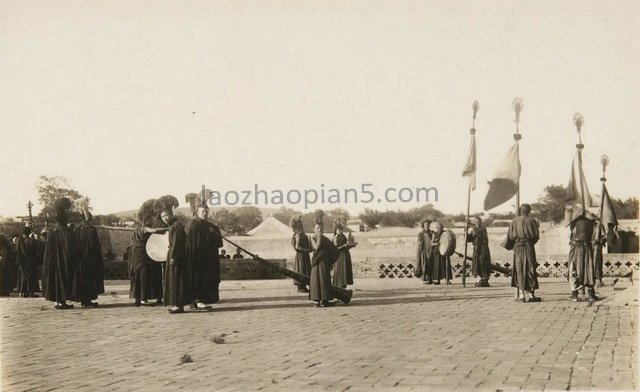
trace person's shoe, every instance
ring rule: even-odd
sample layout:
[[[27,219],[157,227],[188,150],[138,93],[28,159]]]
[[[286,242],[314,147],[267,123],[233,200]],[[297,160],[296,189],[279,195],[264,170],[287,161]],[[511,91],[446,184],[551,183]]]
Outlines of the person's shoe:
[[[184,308],[182,307],[175,307],[168,310],[168,313],[173,314],[184,313]]]
[[[61,310],[66,309],[72,309],[75,307],[71,304],[63,303],[56,308]]]
[[[321,307],[321,303],[319,302],[315,302],[314,300],[314,306],[315,308],[319,308]]]
[[[155,305],[160,306],[164,305],[163,304],[163,300],[161,299],[157,299]]]
[[[336,303],[335,302],[327,301],[322,301],[322,307],[331,307],[336,305]]]
[[[193,302],[189,304],[189,309],[194,310],[198,309],[197,308],[197,306],[195,302]]]
[[[140,302],[141,306],[147,306],[151,307],[155,305],[155,304],[149,302],[145,300],[141,301]]]
[[[578,291],[572,291],[570,297],[570,299],[574,302],[579,302],[578,293]]]
[[[434,282],[433,283],[433,284],[438,285],[440,285],[440,281],[438,280]]]
[[[212,310],[212,307],[204,304],[205,303],[197,303],[197,310],[205,310],[209,311]]]

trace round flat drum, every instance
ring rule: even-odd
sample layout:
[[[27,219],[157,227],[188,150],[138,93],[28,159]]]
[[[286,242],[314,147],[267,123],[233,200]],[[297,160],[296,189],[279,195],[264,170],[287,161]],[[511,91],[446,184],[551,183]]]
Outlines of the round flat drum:
[[[161,234],[157,234],[153,233],[148,239],[146,245],[146,251],[149,257],[153,260],[157,262],[162,262],[166,261],[166,259],[169,247],[169,242],[168,233]]]
[[[439,245],[439,253],[443,256],[450,256],[454,253],[456,245],[456,238],[454,233],[450,230],[445,230],[441,235]]]

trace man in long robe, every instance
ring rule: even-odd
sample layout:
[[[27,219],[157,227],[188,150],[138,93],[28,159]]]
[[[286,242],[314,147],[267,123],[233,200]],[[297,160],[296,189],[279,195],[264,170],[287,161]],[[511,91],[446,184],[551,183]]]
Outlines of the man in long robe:
[[[169,226],[169,246],[164,273],[164,306],[170,306],[169,313],[175,314],[184,312],[184,306],[191,302],[191,290],[189,284],[189,273],[186,255],[186,234],[185,229],[182,223],[177,221],[172,211],[169,209],[162,212],[161,217],[163,222]]]
[[[478,281],[475,285],[475,287],[489,287],[488,281],[492,271],[490,251],[488,244],[488,236],[486,228],[482,225],[482,221],[480,217],[475,217],[473,220],[473,226],[467,237],[467,241],[473,243],[473,252],[472,265],[471,269],[474,276],[478,277]]]
[[[38,245],[30,227],[25,227],[22,233],[18,238],[16,245],[16,258],[18,269],[18,276],[17,287],[20,297],[32,297],[37,295],[34,293],[40,291],[37,268],[38,260]]]
[[[77,253],[72,231],[67,224],[67,216],[68,212],[71,207],[71,202],[66,198],[61,198],[56,201],[55,205],[56,223],[49,233],[45,247],[43,265],[43,295],[47,301],[55,302],[55,309],[68,309],[73,308],[73,305],[67,304],[67,300],[71,299],[72,295],[72,281],[77,265]]]
[[[537,276],[537,263],[535,251],[535,245],[539,239],[539,234],[538,223],[533,217],[529,216],[531,209],[529,204],[523,204],[520,208],[521,215],[514,218],[510,225],[505,243],[507,249],[513,249],[514,255],[514,261],[512,269],[512,277],[511,286],[516,288],[522,292],[522,301],[526,303],[525,292],[530,292],[529,302],[539,302],[540,298],[535,296],[535,290],[539,288]]]
[[[421,225],[423,229],[418,233],[417,244],[416,268],[414,273],[416,277],[421,278],[424,284],[433,284],[433,265],[431,256],[432,248],[431,244],[433,236],[433,232],[429,229],[432,222],[430,219],[425,219]]]
[[[219,255],[219,248],[223,246],[221,233],[219,227],[207,221],[208,213],[208,208],[204,205],[198,208],[196,216],[189,226],[187,233],[187,239],[186,254],[189,265],[190,281],[192,293],[191,298],[194,303],[190,304],[192,308],[203,309],[209,309],[206,303],[215,303],[219,301],[220,266]]]
[[[582,215],[570,223],[571,232],[570,239],[570,249],[568,261],[569,281],[571,292],[571,300],[578,301],[578,292],[583,289],[587,289],[590,302],[599,299],[595,294],[594,286],[596,281],[596,272],[594,260],[593,244],[596,224],[595,219]]]
[[[76,300],[80,302],[83,307],[97,307],[98,303],[94,302],[98,297],[98,295],[104,293],[104,265],[101,244],[96,228],[90,222],[92,216],[88,210],[83,210],[83,221],[76,228],[74,232],[76,238],[78,251],[78,281],[76,287]]]
[[[10,241],[4,234],[0,226],[0,296],[9,296],[16,284],[15,263],[15,259],[14,248]]]
[[[309,296],[310,300],[314,301],[316,307],[326,307],[335,305],[332,287],[331,276],[331,269],[333,265],[337,260],[339,256],[339,251],[332,241],[323,235],[323,227],[320,223],[315,225],[315,235],[312,239],[313,253],[311,261],[310,284],[310,291]]]

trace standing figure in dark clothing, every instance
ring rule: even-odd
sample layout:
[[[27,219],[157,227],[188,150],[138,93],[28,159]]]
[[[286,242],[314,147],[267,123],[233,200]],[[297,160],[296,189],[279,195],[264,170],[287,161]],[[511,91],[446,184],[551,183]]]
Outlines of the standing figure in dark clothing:
[[[433,233],[430,228],[432,221],[431,219],[426,219],[421,222],[422,230],[418,233],[416,259],[416,268],[414,273],[416,277],[421,278],[424,284],[433,284],[433,280],[432,275],[433,271],[431,260],[431,244]]]
[[[188,265],[186,255],[186,233],[183,224],[177,221],[171,209],[167,209],[161,213],[161,219],[169,228],[169,246],[164,274],[164,296],[165,306],[171,306],[168,313],[175,314],[184,312],[184,306],[191,302],[191,290],[189,284],[189,276]]]
[[[155,213],[154,209],[155,199],[145,201],[138,212],[138,218],[139,224],[135,229],[132,238],[131,252],[129,257],[130,263],[129,269],[130,273],[130,298],[135,298],[135,306],[154,306],[147,300],[157,298],[156,304],[162,304],[162,276],[157,274],[157,263],[148,256],[146,250],[146,243],[151,234],[165,231],[166,229],[149,227],[153,224],[155,217]]]
[[[67,226],[68,222],[68,213],[72,205],[70,200],[66,198],[57,199],[54,206],[56,223],[49,233],[45,247],[43,265],[43,295],[46,299],[55,303],[55,309],[68,309],[73,308],[73,305],[67,304],[67,300],[71,299],[72,294],[72,281],[77,265],[77,251],[75,248],[75,243],[71,229]]]
[[[40,291],[37,268],[38,262],[38,246],[37,241],[34,237],[30,227],[25,227],[20,237],[18,238],[16,246],[16,257],[18,268],[18,280],[17,288],[20,297],[36,297],[35,292]]]
[[[331,281],[331,269],[339,255],[339,251],[331,241],[323,235],[323,231],[322,216],[325,214],[319,209],[316,214],[315,234],[312,239],[313,255],[311,262],[310,283],[310,292],[309,296],[310,300],[314,301],[316,307],[327,307],[335,305]]]
[[[220,265],[218,249],[223,246],[221,233],[219,227],[207,221],[209,209],[206,204],[206,199],[202,198],[202,204],[196,209],[196,215],[187,230],[187,238],[186,255],[188,260],[190,271],[190,281],[192,292],[192,301],[191,308],[208,310],[212,307],[205,305],[208,303],[215,303],[219,301]]]
[[[439,249],[440,239],[444,231],[444,225],[439,222],[436,225],[436,230],[433,234],[431,242],[431,260],[434,284],[439,285],[441,279],[445,279],[447,285],[451,285],[452,273],[449,256],[444,256],[440,254]]]
[[[101,243],[96,228],[90,223],[92,219],[92,213],[89,211],[88,198],[81,198],[75,201],[76,206],[82,215],[82,221],[76,227],[74,234],[77,242],[78,256],[78,270],[76,274],[77,279],[76,288],[76,300],[80,302],[83,307],[98,307],[97,301],[98,295],[104,293],[104,264]]]
[[[350,244],[347,238],[343,233],[343,224],[340,222],[335,222],[333,244],[340,250],[338,259],[336,262],[333,277],[333,285],[344,288],[348,285],[353,285],[353,278],[352,261],[350,252],[350,248],[354,247],[356,244]]]
[[[480,217],[473,218],[471,231],[467,235],[467,242],[473,242],[473,256],[471,269],[473,275],[479,279],[475,286],[476,287],[489,287],[488,281],[492,271],[491,262],[491,257],[488,242],[488,236],[486,228],[482,225],[482,221]]]
[[[594,286],[596,281],[593,247],[593,243],[596,233],[595,229],[596,225],[595,216],[587,212],[571,222],[570,249],[568,260],[569,283],[571,291],[571,300],[578,301],[578,291],[587,289],[590,301],[594,301],[599,299],[595,294]]]
[[[514,261],[512,269],[512,275],[511,286],[516,288],[516,300],[520,299],[519,295],[522,290],[522,301],[526,303],[525,292],[530,292],[529,302],[539,302],[540,298],[535,296],[535,290],[539,288],[537,276],[537,263],[535,251],[535,245],[539,239],[539,234],[538,223],[533,217],[529,216],[531,209],[530,204],[523,204],[520,208],[521,215],[514,218],[510,225],[504,245],[505,248],[514,252]]]
[[[3,229],[0,225],[0,296],[9,296],[15,287],[17,279],[14,248],[10,240],[4,235]]]
[[[312,252],[310,237],[304,232],[304,228],[302,223],[302,219],[300,215],[293,217],[290,222],[290,226],[294,232],[291,241],[292,246],[296,252],[294,260],[294,272],[296,272],[303,275],[310,276],[311,264],[309,253]],[[294,280],[294,283],[297,287],[297,291],[303,293],[308,293],[309,291],[304,283]]]

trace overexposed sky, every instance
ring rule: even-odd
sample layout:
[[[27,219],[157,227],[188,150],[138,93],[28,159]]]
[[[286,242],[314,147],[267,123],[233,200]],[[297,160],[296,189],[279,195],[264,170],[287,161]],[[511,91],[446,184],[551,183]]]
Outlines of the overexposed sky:
[[[35,184],[39,175],[60,175],[68,178],[74,187],[91,198],[95,213],[106,213],[136,208],[146,199],[170,193],[180,198],[204,184],[219,191],[253,189],[256,183],[263,190],[350,187],[372,182],[379,191],[387,187],[433,186],[439,189],[438,209],[456,214],[466,207],[466,186],[461,174],[467,148],[473,101],[478,99],[478,187],[472,195],[472,211],[480,211],[495,166],[513,141],[513,97],[521,96],[525,105],[521,118],[522,202],[534,202],[547,184],[567,184],[577,136],[571,118],[577,110],[584,115],[584,166],[591,192],[599,193],[600,157],[604,152],[611,158],[607,184],[612,197],[638,196],[638,129],[640,125],[640,2],[570,1],[539,2],[489,1],[153,1],[0,1],[0,167],[1,171],[0,216],[25,214],[27,200],[37,201]],[[372,204],[342,205],[354,213],[364,208],[410,208],[416,204]],[[512,202],[495,210],[508,210]]]

